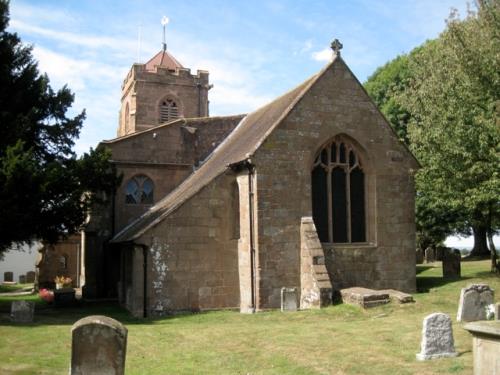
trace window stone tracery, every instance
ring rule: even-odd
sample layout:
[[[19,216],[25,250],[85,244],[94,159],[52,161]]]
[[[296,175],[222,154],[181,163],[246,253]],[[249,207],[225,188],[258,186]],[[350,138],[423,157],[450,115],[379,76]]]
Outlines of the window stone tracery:
[[[133,177],[127,182],[125,190],[125,203],[130,204],[152,204],[154,195],[154,185],[152,180],[148,177],[144,175],[138,175]]]

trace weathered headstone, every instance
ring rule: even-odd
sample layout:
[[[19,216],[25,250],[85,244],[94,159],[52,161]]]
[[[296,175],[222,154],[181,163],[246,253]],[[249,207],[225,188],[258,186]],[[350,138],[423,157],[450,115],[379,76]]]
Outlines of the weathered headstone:
[[[429,247],[425,249],[425,262],[428,263],[433,263],[435,260],[435,251],[433,248]]]
[[[70,375],[77,375],[94,374],[107,375],[123,375],[125,367],[127,336],[127,329],[119,322],[111,318],[103,316],[88,316],[76,322],[72,328],[72,345],[71,364]]]
[[[297,288],[289,288],[283,287],[281,290],[281,310],[282,312],[293,311],[297,311],[298,309],[298,295]]]
[[[432,359],[446,357],[453,357],[457,356],[454,346],[454,342],[451,319],[448,315],[441,313],[433,313],[424,318],[423,325],[421,347],[421,352],[416,355],[417,359],[422,361]]]
[[[24,301],[13,301],[11,304],[11,312],[10,316],[12,321],[18,323],[28,323],[33,322],[34,316],[34,310],[35,306],[34,302]]]
[[[19,283],[21,284],[25,284],[26,282],[26,275],[19,275]]]
[[[461,277],[461,257],[460,253],[456,253],[450,250],[444,252],[442,259],[442,263],[443,277],[446,279],[456,279]]]
[[[26,282],[29,283],[34,283],[35,279],[35,272],[33,271],[29,271],[28,273],[27,271],[26,278]]]
[[[464,321],[468,322],[482,320],[486,320],[486,306],[493,304],[494,292],[487,284],[472,284],[465,288],[462,288],[459,303],[457,317],[457,321]]]
[[[4,273],[4,281],[7,282],[11,282],[15,281],[13,279],[13,272],[9,271],[5,272]]]
[[[500,303],[496,303],[495,306],[495,320],[500,320]]]
[[[416,264],[422,264],[424,261],[424,255],[423,250],[419,248],[419,249],[416,250]]]

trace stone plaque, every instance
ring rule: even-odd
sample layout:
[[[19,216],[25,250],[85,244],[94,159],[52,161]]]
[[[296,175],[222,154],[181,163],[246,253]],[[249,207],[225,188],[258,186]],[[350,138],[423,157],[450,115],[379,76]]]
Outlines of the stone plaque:
[[[296,288],[289,288],[283,287],[281,290],[281,310],[282,312],[293,311],[297,311],[298,309],[298,289]]]
[[[487,284],[472,284],[465,288],[462,288],[459,303],[457,317],[457,321],[464,321],[468,322],[482,320],[486,320],[486,307],[491,304],[493,304],[494,292]]]
[[[26,282],[26,275],[19,275],[19,283],[21,284],[25,284]]]
[[[443,277],[446,279],[456,279],[461,277],[461,256],[458,251],[458,254],[450,250],[444,252],[442,259],[442,263]]]
[[[416,252],[416,264],[423,264],[424,260],[424,254],[422,250],[421,249],[417,249]]]
[[[425,262],[428,263],[433,263],[435,260],[435,250],[432,248],[430,247],[425,250]]]
[[[71,364],[70,375],[77,375],[96,374],[105,375],[123,375],[125,367],[126,348],[127,340],[127,329],[119,322],[111,318],[103,316],[88,316],[76,322],[72,328],[72,341]]]
[[[28,323],[33,322],[35,305],[34,302],[24,301],[13,301],[11,304],[11,312],[10,316],[12,321],[18,323]]]
[[[35,272],[33,271],[29,271],[28,273],[27,271],[26,278],[26,282],[29,283],[34,283],[35,281]]]
[[[451,319],[448,315],[441,313],[434,313],[424,318],[423,325],[421,347],[421,352],[416,355],[416,358],[421,361],[445,357],[453,357],[457,356],[454,346],[454,342]]]
[[[7,271],[8,272],[4,272],[4,282],[11,282],[15,281],[13,279],[13,272]]]

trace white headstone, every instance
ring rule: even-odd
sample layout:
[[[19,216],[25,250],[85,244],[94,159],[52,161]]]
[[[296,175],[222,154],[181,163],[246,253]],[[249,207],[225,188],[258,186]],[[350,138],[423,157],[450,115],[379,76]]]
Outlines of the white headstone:
[[[486,284],[472,284],[465,288],[462,288],[459,303],[457,317],[457,321],[463,321],[468,322],[482,320],[486,320],[486,307],[494,302],[494,291]]]
[[[298,309],[298,293],[297,288],[289,288],[283,287],[281,290],[281,310],[282,312],[293,311],[297,311]]]
[[[434,313],[424,318],[423,325],[421,347],[421,352],[416,355],[416,359],[423,361],[437,358],[450,357],[455,357],[457,354],[454,347],[454,343],[451,318],[447,315],[442,313]]]

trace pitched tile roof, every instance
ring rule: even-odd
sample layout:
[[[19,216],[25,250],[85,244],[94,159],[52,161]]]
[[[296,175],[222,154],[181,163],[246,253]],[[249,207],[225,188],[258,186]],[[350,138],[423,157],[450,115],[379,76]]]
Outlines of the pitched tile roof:
[[[226,170],[230,165],[247,159],[253,154],[272,131],[288,114],[295,105],[323,73],[333,62],[321,71],[290,91],[271,102],[244,117],[233,131],[213,152],[201,166],[173,191],[153,206],[145,213],[118,233],[111,241],[115,243],[132,241],[138,238],[149,229],[157,224]]]
[[[157,66],[166,68],[170,70],[174,70],[177,68],[183,68],[182,64],[174,57],[168,52],[163,50],[159,52],[147,62],[144,64],[147,71],[155,71]]]

